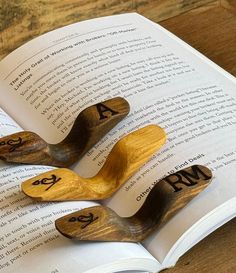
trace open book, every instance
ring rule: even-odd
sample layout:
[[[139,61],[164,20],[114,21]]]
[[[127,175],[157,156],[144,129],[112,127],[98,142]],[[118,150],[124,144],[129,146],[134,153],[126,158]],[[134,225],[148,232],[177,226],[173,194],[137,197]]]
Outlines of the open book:
[[[122,217],[133,215],[143,203],[149,191],[160,178],[191,165],[198,164],[205,165],[212,170],[214,176],[212,184],[165,225],[141,244],[131,243],[96,242],[78,242],[62,237],[55,229],[54,220],[66,214],[90,206],[97,205],[97,202],[69,202],[47,203],[34,202],[20,191],[20,185],[24,180],[51,169],[47,166],[16,165],[0,163],[0,224],[1,228],[0,241],[0,272],[35,273],[67,273],[135,271],[156,272],[174,265],[180,256],[200,240],[236,215],[236,191],[234,171],[236,167],[236,105],[235,78],[163,28],[137,14],[124,14],[81,22],[45,34],[27,43],[13,52],[0,62],[0,86],[1,90],[0,135],[4,136],[22,130],[33,131],[50,143],[57,143],[65,137],[79,112],[92,104],[117,96],[125,97],[131,105],[131,113],[86,154],[73,168],[80,175],[86,177],[95,175],[102,166],[107,155],[117,140],[132,131],[148,124],[157,124],[164,128],[167,134],[167,143],[117,192],[109,199],[100,203],[112,208]]]

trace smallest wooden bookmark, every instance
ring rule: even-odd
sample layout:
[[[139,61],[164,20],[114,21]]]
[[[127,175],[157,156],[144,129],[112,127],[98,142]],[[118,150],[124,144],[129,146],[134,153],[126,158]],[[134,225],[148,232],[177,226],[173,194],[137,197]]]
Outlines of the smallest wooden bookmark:
[[[81,177],[72,171],[64,168],[54,170],[41,174],[22,183],[22,189],[25,194],[39,201],[58,201],[81,200],[97,200],[107,198],[120,188],[143,164],[147,162],[156,151],[162,147],[166,140],[166,135],[163,129],[156,125],[148,125],[129,134],[121,139],[115,144],[101,169],[94,177],[88,178]]]
[[[17,133],[1,138],[0,139],[0,159],[10,163],[17,163],[30,164],[47,165],[61,167],[67,167],[73,164],[77,161],[95,144],[127,115],[130,109],[128,102],[124,98],[116,97],[93,105],[83,110],[76,119],[71,130],[65,139],[61,142],[57,144],[49,144],[46,142],[39,136],[33,132],[25,131]]]
[[[73,238],[78,240],[101,241],[115,241],[138,242],[142,241],[159,228],[169,221],[181,209],[188,204],[191,200],[208,186],[212,178],[212,173],[208,168],[200,165],[193,165],[170,175],[164,178],[153,187],[142,206],[137,213],[130,217],[125,218],[120,217],[112,209],[102,206],[97,206],[84,209],[70,214],[56,220],[55,224],[58,231],[65,236],[69,238]]]

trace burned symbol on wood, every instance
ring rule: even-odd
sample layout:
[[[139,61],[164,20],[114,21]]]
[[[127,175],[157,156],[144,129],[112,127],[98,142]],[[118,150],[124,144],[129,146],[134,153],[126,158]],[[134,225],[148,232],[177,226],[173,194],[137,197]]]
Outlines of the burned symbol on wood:
[[[105,105],[106,104],[99,103],[95,105],[97,106],[96,107],[99,114],[99,119],[101,120],[109,117],[109,115],[112,116],[117,114],[119,113],[115,111]]]
[[[203,170],[197,165],[194,165],[190,167],[190,171],[189,172],[185,170],[181,170],[164,178],[163,180],[169,184],[173,189],[176,192],[180,191],[184,188],[181,187],[184,186],[190,187],[195,185],[198,184],[199,181],[204,180],[208,180],[212,177],[207,174],[205,174]]]
[[[6,145],[10,146],[9,151],[9,152],[13,152],[14,151],[23,144],[22,138],[20,137],[17,139],[11,139],[7,141],[4,141],[0,142],[0,146]]]
[[[86,224],[82,225],[81,224],[81,229],[84,229],[85,228],[93,222],[98,219],[98,217],[94,217],[93,213],[89,213],[89,215],[81,215],[77,217],[72,217],[67,221],[72,222],[81,222]]]
[[[44,190],[46,191],[48,190],[59,181],[62,179],[60,177],[56,177],[56,175],[52,174],[50,178],[44,178],[40,180],[37,180],[32,183],[32,185],[50,185],[49,187]]]

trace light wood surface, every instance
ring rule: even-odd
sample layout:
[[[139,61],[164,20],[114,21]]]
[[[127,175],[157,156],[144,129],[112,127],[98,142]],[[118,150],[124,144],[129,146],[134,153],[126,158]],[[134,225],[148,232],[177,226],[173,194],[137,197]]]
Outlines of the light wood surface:
[[[25,42],[45,32],[67,24],[95,17],[125,12],[135,11],[161,24],[204,54],[232,74],[236,76],[236,0],[128,0],[124,1],[116,0],[109,1],[105,0],[68,0],[64,1],[54,0],[50,1],[44,0],[0,0],[0,59]],[[182,257],[174,268],[165,270],[166,273],[236,273],[236,218],[220,228],[195,246]]]
[[[163,146],[166,140],[166,135],[163,129],[156,125],[148,125],[129,134],[120,139],[113,147],[100,171],[93,177],[89,178],[81,177],[69,169],[62,168],[43,173],[22,183],[22,189],[25,194],[36,200],[43,201],[58,201],[81,200],[98,200],[108,198],[116,191],[144,164],[148,161],[155,152]]]
[[[147,238],[148,236],[170,220],[178,211],[188,204],[191,200],[208,186],[212,178],[212,172],[206,167],[198,165],[194,165],[187,168],[183,169],[164,178],[155,185],[151,190],[140,209],[132,217],[121,217],[115,213],[112,209],[102,206],[97,206],[84,209],[62,217],[56,220],[55,224],[58,231],[69,238],[86,241],[97,241],[140,242]]]
[[[129,104],[124,98],[116,97],[96,104],[89,107],[80,112],[68,134],[62,142],[55,144],[49,144],[46,142],[39,136],[33,132],[26,131],[20,132],[0,138],[0,158],[6,162],[55,166],[60,167],[68,167],[75,163],[100,140],[117,124],[128,115],[130,109]]]

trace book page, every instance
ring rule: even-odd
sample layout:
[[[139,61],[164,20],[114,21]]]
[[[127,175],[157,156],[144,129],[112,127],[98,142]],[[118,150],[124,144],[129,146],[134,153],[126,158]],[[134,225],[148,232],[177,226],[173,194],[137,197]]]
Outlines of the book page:
[[[20,112],[19,121],[26,128],[35,131],[50,142],[60,141],[68,131],[79,112],[89,105],[116,96],[122,96],[130,102],[131,113],[92,149],[79,163],[75,170],[83,176],[92,176],[101,168],[109,151],[119,138],[147,124],[158,124],[165,129],[168,139],[164,147],[144,166],[106,203],[122,216],[129,216],[135,213],[142,204],[150,191],[160,178],[193,164],[204,164],[213,170],[214,178],[209,188],[178,214],[174,221],[164,227],[155,240],[146,244],[148,249],[162,262],[171,247],[190,226],[214,209],[236,195],[232,170],[236,167],[236,108],[235,79],[164,29],[136,14],[129,14],[97,19],[76,24],[46,34],[21,47],[1,62],[0,67],[4,72],[1,81],[4,96],[0,103],[13,115]]]
[[[59,202],[51,203],[35,202],[21,192],[20,187],[21,182],[38,174],[53,168],[47,166],[17,165],[7,165],[0,161],[0,225],[1,229],[0,240],[0,273],[15,272],[23,273],[32,272],[38,273],[75,272],[106,272],[126,270],[126,269],[152,271],[157,271],[159,267],[158,263],[142,246],[137,244],[117,243],[91,243],[73,241],[62,236],[55,228],[54,221],[58,218],[62,216],[86,207],[93,206],[98,204],[94,202]],[[22,130],[1,108],[0,111],[0,136],[2,136]]]

